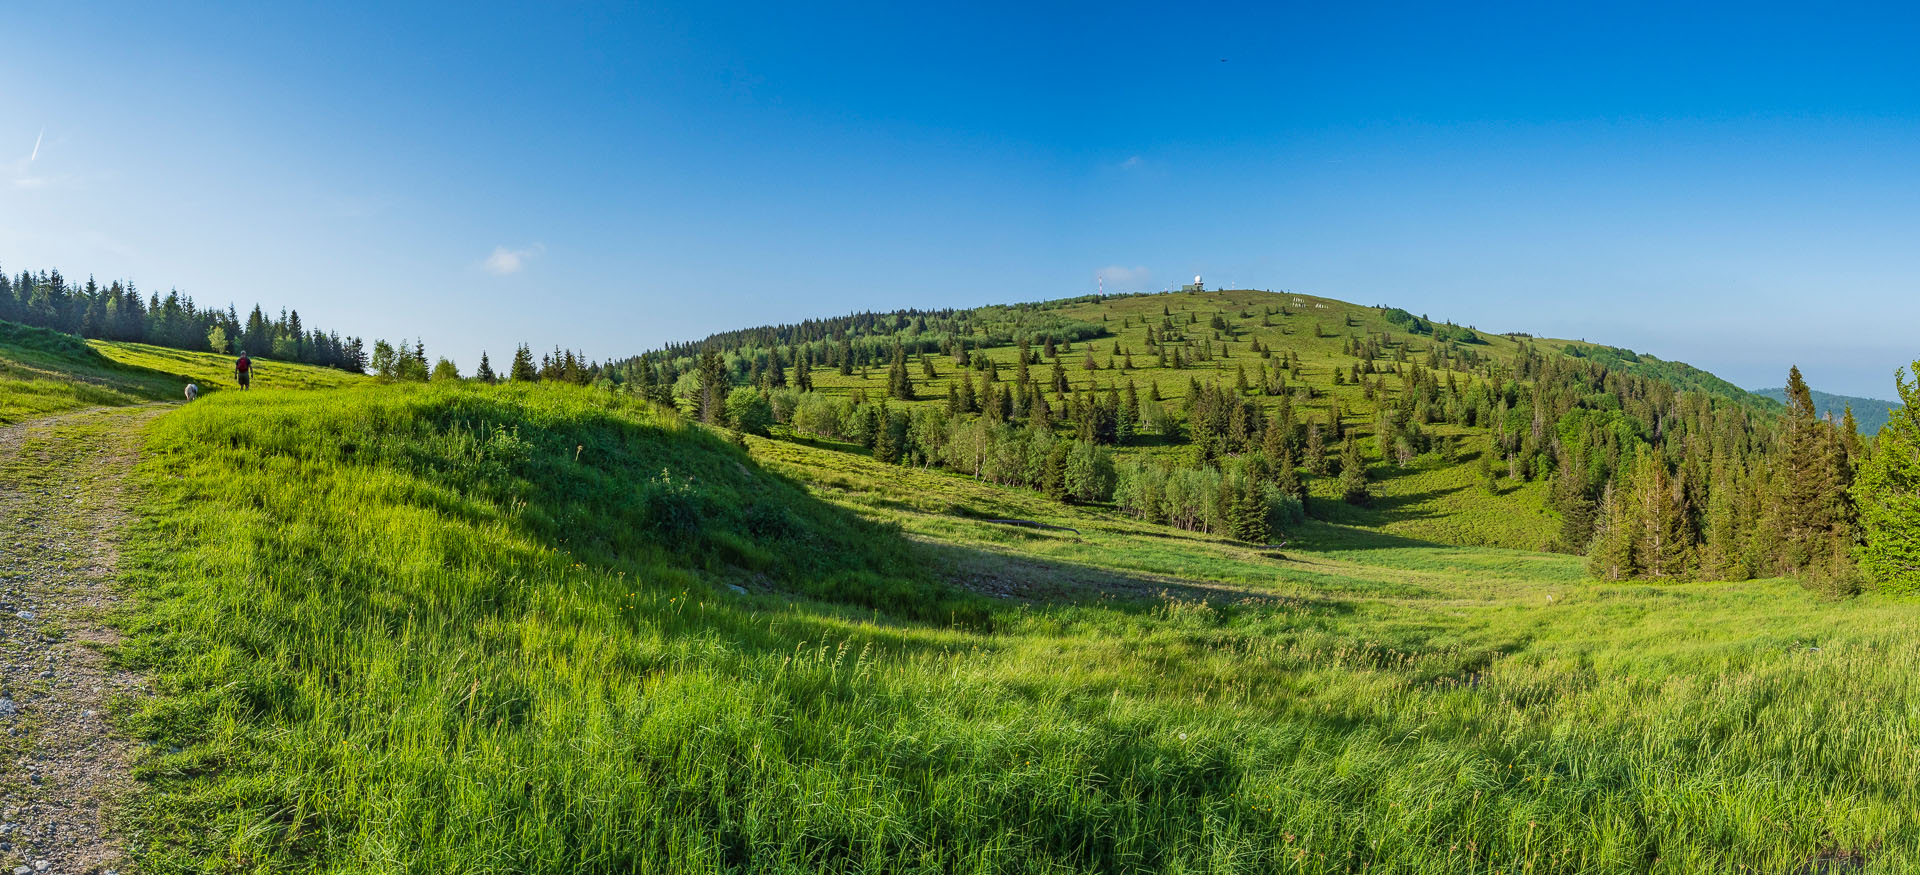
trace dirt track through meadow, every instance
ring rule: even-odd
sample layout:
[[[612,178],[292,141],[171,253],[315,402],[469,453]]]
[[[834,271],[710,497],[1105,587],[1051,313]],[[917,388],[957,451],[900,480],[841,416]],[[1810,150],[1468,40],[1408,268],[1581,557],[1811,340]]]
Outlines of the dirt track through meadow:
[[[119,640],[106,615],[116,603],[117,542],[130,519],[127,477],[139,454],[141,425],[166,408],[153,407],[98,409],[0,427],[0,862],[0,872],[105,873],[126,869],[126,837],[115,832],[111,806],[130,790],[133,742],[114,730],[107,711],[114,700],[141,692],[140,677],[112,666],[101,650]]]

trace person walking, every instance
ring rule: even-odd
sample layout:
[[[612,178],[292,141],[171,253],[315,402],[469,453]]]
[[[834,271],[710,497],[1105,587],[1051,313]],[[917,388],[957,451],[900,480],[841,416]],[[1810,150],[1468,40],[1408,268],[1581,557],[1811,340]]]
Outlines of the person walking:
[[[235,360],[234,367],[235,373],[239,388],[244,390],[250,388],[251,366],[251,359],[244,352]]]

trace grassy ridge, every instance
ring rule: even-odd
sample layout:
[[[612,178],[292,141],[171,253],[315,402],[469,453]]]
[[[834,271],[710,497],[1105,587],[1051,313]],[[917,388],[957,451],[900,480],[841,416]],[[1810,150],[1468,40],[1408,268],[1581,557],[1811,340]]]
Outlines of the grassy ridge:
[[[0,424],[95,406],[120,406],[159,400],[180,400],[189,381],[208,393],[235,386],[231,356],[185,351],[147,345],[82,340],[72,335],[0,321]],[[333,369],[256,360],[254,386],[261,388],[324,388],[351,385],[367,378]]]
[[[1790,583],[1594,586],[1569,557],[1452,547],[1326,524],[1308,526],[1306,550],[1287,558],[838,451],[755,439],[754,457],[810,494],[677,420],[584,389],[430,387],[223,396],[168,415],[152,428],[127,659],[155,671],[158,693],[131,720],[155,744],[140,768],[149,785],[134,813],[150,871],[616,872],[638,871],[1785,872],[1823,852],[1871,848],[1879,872],[1920,862],[1920,827],[1913,826],[1920,728],[1907,718],[1920,611],[1876,598],[1825,606]],[[996,515],[1072,524],[1080,535],[981,522]],[[932,576],[1003,596],[990,611]]]
[[[205,392],[237,387],[233,366],[235,357],[216,353],[187,351],[144,344],[112,342],[93,340],[86,343],[106,358],[123,365],[174,374],[193,382]],[[254,358],[252,362],[252,387],[258,389],[311,389],[349,386],[368,380],[365,376],[327,367]]]
[[[0,424],[93,406],[119,406],[179,396],[185,382],[172,375],[143,368],[123,366],[107,359],[79,339],[66,334],[0,321]]]

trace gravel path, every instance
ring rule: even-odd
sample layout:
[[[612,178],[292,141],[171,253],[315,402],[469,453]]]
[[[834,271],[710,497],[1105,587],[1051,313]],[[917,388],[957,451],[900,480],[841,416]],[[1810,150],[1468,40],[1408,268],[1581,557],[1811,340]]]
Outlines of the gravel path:
[[[111,700],[140,693],[140,678],[111,666],[99,649],[118,640],[104,614],[116,601],[113,583],[118,538],[129,517],[124,482],[139,450],[139,426],[164,408],[147,407],[94,410],[0,427],[0,734],[0,873],[108,873],[125,868],[124,837],[116,834],[109,814],[112,804],[131,788],[132,742],[114,731],[106,716]]]

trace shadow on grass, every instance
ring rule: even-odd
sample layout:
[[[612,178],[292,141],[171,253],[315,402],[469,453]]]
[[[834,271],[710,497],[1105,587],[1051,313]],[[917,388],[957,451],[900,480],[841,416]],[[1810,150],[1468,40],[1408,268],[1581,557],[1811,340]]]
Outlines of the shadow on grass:
[[[1059,605],[1095,605],[1129,614],[1144,613],[1172,599],[1222,605],[1251,600],[1281,599],[1317,614],[1348,615],[1356,609],[1351,602],[1332,598],[1284,595],[1224,582],[1199,581],[1148,572],[1124,571],[1067,561],[922,540],[917,546],[936,574],[950,584],[998,600],[1036,602]]]
[[[1289,546],[1309,550],[1360,550],[1383,549],[1449,549],[1450,545],[1392,534],[1381,531],[1356,527],[1352,524],[1330,520],[1314,519],[1288,530]]]

